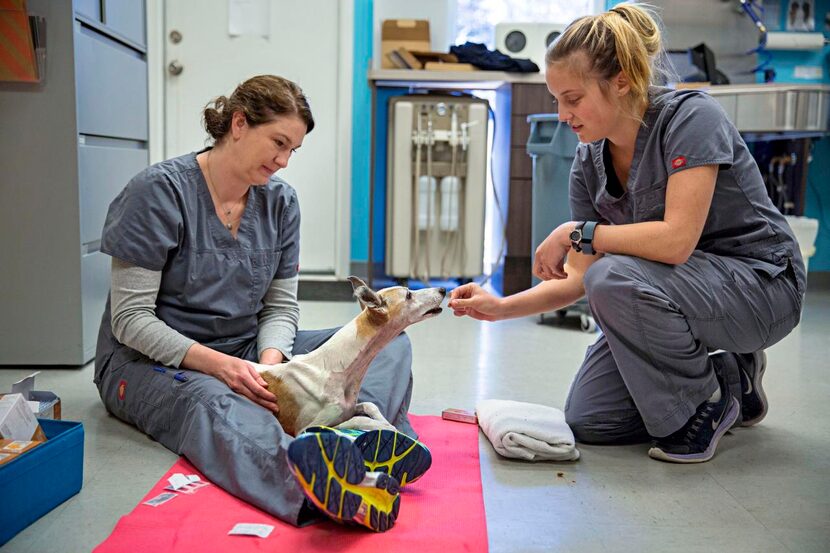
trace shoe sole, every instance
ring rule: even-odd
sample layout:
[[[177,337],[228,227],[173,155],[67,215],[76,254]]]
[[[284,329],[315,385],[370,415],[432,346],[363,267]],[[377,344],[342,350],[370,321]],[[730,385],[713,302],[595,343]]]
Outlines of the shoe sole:
[[[399,483],[388,474],[367,471],[360,452],[350,439],[333,433],[316,433],[300,436],[291,443],[288,451],[289,465],[304,493],[315,506],[335,521],[363,525],[377,532],[384,532],[394,526],[400,509]]]
[[[304,429],[301,433],[334,433],[349,438],[353,440],[363,433],[363,431],[352,429],[343,429],[325,426],[311,426]]]
[[[723,435],[736,424],[740,413],[740,404],[737,398],[731,397],[730,405],[724,418],[716,431],[707,449],[700,453],[684,455],[666,453],[662,449],[655,447],[649,449],[648,454],[651,458],[665,462],[691,464],[709,461],[714,455],[719,441]]]
[[[752,355],[756,366],[758,368],[752,376],[752,386],[759,396],[762,408],[760,414],[753,418],[748,420],[743,420],[739,425],[745,427],[752,426],[762,421],[768,412],[768,404],[766,396],[762,386],[762,379],[767,366],[767,356],[763,350],[757,351]]]
[[[431,467],[432,461],[431,454],[428,448],[419,442],[400,432],[385,429],[366,432],[357,437],[354,442],[362,454],[368,471],[387,473],[393,476],[403,487],[418,480]]]

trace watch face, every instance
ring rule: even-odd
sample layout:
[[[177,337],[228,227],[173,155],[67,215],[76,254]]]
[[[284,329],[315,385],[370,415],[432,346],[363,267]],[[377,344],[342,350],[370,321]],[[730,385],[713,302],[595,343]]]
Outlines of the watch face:
[[[578,230],[574,230],[570,233],[569,237],[572,242],[578,242],[581,240],[582,236],[580,231]]]

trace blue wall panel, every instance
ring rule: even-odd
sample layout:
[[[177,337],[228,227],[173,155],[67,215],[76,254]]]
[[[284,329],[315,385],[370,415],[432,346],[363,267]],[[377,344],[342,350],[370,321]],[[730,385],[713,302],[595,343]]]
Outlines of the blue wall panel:
[[[371,118],[371,92],[367,78],[367,72],[371,62],[373,33],[372,27],[373,13],[373,0],[354,0],[354,43],[352,129],[351,208],[351,222],[350,255],[352,262],[365,262],[368,258],[369,228],[370,160],[371,134],[368,129]]]

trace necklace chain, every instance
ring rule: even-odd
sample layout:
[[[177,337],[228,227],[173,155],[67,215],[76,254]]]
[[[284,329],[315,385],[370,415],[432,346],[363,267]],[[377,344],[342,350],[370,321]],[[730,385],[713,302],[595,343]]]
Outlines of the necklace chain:
[[[210,156],[213,152],[213,150],[209,150],[205,164],[208,170],[208,185],[216,198],[216,199],[225,215],[225,228],[232,231],[234,222],[230,214],[233,213],[233,209],[228,209],[220,198],[215,186],[213,186],[213,174],[210,169]]]
[[[209,187],[219,204],[225,216],[225,226],[229,231],[232,230],[234,222],[231,216],[233,210],[226,207],[219,196],[213,184],[213,179],[211,170],[210,161],[212,150],[210,150],[207,155],[206,163],[208,176],[207,182]]]

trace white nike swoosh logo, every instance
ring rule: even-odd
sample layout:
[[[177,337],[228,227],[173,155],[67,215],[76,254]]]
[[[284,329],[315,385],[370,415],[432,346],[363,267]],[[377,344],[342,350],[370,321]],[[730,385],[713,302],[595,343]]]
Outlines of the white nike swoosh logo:
[[[744,392],[744,396],[752,393],[753,391],[752,379],[750,378],[748,373],[745,373],[747,377],[748,387],[748,389]]]
[[[727,398],[727,404],[720,416],[718,420],[712,420],[712,423],[711,423],[713,431],[716,431],[725,417],[728,415],[729,409],[733,404],[733,402],[738,402],[737,398]],[[729,429],[727,427],[727,432]]]
[[[718,420],[715,420],[713,419],[711,424],[712,426],[713,431],[716,431],[719,426],[724,414],[723,412]]]

